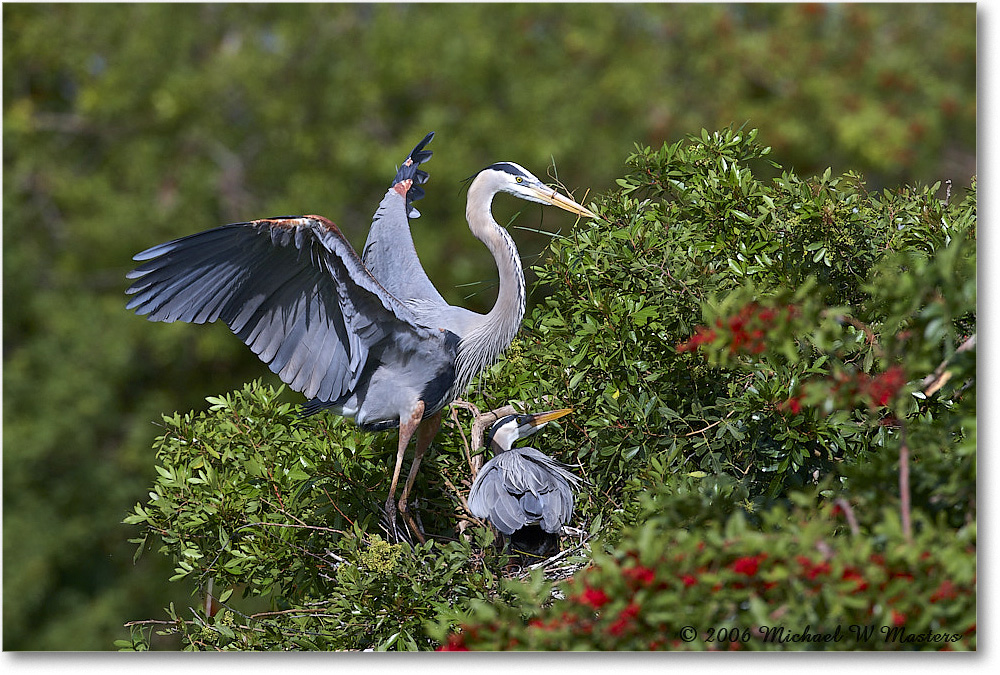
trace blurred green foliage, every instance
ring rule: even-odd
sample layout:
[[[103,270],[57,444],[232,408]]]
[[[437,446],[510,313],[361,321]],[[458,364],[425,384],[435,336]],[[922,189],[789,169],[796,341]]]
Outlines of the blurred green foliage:
[[[224,327],[154,326],[124,312],[122,293],[131,255],[155,243],[226,222],[283,213],[319,213],[333,218],[357,245],[397,163],[427,130],[439,132],[429,192],[413,230],[425,267],[448,300],[481,310],[491,303],[493,279],[488,254],[466,233],[459,180],[492,161],[512,159],[543,175],[554,160],[564,182],[604,192],[622,172],[623,150],[636,141],[655,147],[695,130],[751,121],[773,148],[771,156],[803,175],[852,169],[865,173],[871,186],[952,179],[955,191],[968,184],[975,162],[975,5],[739,5],[110,5],[3,6],[4,531],[4,649],[104,649],[123,634],[122,621],[151,615],[171,597],[184,603],[190,590],[163,586],[170,569],[151,555],[134,566],[120,514],[140,498],[153,477],[149,449],[161,411],[200,408],[206,393],[236,389],[265,369]],[[545,247],[548,237],[515,228],[514,234],[529,262]],[[505,223],[524,205],[498,200],[497,217]],[[517,221],[534,229],[538,212],[529,211]],[[646,307],[638,307],[636,322],[653,320]]]

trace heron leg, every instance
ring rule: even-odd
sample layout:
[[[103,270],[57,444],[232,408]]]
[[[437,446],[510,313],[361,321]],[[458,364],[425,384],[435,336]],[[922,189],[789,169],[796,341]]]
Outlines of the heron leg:
[[[421,422],[425,405],[423,401],[418,401],[407,419],[400,419],[398,450],[389,492],[385,507],[385,512],[391,532],[396,530],[396,506],[395,493],[400,475],[405,452],[411,438]]]
[[[399,510],[422,544],[425,540],[420,530],[416,525],[408,511],[407,500],[416,478],[419,466],[423,456],[440,428],[442,416],[442,412],[440,411],[421,422],[417,430],[417,441],[415,449],[414,458],[399,501]]]

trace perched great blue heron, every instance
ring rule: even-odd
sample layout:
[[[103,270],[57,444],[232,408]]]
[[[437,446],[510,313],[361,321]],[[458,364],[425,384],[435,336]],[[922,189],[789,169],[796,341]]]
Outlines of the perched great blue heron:
[[[361,258],[332,221],[319,216],[282,216],[226,225],[155,246],[133,257],[143,263],[126,276],[136,281],[125,292],[135,295],[126,306],[152,321],[204,323],[222,319],[290,388],[312,399],[305,409],[307,414],[326,409],[354,420],[363,430],[376,431],[399,427],[398,450],[385,511],[391,527],[395,526],[395,495],[405,450],[414,433],[418,434],[414,458],[398,506],[416,534],[421,537],[405,506],[423,455],[440,426],[441,410],[464,391],[475,376],[498,359],[518,331],[525,309],[525,282],[517,248],[510,236],[491,216],[492,198],[500,191],[592,218],[597,215],[546,185],[519,165],[508,162],[495,163],[476,174],[468,189],[466,215],[470,230],[493,254],[501,279],[494,307],[485,315],[447,304],[422,269],[413,244],[408,217],[419,216],[411,202],[422,197],[427,174],[417,168],[433,154],[424,148],[434,135],[430,132],[407,157],[377,209]]]
[[[582,481],[566,465],[531,447],[514,448],[512,443],[540,431],[548,422],[569,414],[571,409],[561,409],[543,413],[505,416],[494,423],[487,436],[487,445],[495,454],[477,474],[470,491],[467,507],[475,517],[487,520],[504,535],[510,538],[514,548],[523,552],[536,553],[551,548],[558,540],[557,535],[570,518],[573,509],[574,491]]]

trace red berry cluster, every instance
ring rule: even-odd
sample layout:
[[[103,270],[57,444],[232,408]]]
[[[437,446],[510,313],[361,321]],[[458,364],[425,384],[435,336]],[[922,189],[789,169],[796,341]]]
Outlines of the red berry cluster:
[[[837,408],[849,408],[859,404],[866,404],[871,407],[878,407],[886,405],[906,382],[905,372],[901,366],[895,365],[884,372],[872,377],[862,372],[847,373],[843,372],[837,373],[829,383],[829,391],[837,404]]]
[[[899,365],[893,365],[885,371],[874,376],[861,372],[840,372],[831,377],[806,383],[798,394],[784,401],[778,408],[796,414],[802,410],[804,398],[832,398],[835,410],[849,410],[859,405],[864,405],[873,409],[887,405],[895,398],[907,381],[904,368]]]
[[[696,351],[699,347],[706,344],[710,344],[716,340],[717,334],[715,330],[709,329],[703,326],[696,327],[695,335],[691,337],[688,341],[677,345],[675,350],[679,353],[692,352]]]
[[[751,577],[757,574],[761,562],[767,558],[767,553],[762,553],[757,555],[738,558],[730,566],[734,573]]]
[[[687,342],[677,345],[677,353],[694,352],[701,346],[713,343],[721,337],[723,345],[727,346],[729,354],[741,353],[755,355],[765,352],[767,338],[776,329],[785,326],[799,314],[798,307],[789,304],[782,307],[766,307],[752,301],[741,308],[733,317],[715,319],[714,328],[702,326],[697,327],[695,333]]]
[[[577,597],[577,601],[594,609],[599,609],[611,600],[604,590],[592,588],[585,585],[585,590]]]

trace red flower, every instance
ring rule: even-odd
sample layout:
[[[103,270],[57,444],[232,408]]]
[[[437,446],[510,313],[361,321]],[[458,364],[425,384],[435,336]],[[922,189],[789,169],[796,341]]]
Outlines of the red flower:
[[[584,592],[578,597],[578,601],[595,609],[599,609],[610,601],[608,596],[602,589],[595,589],[589,586],[585,586]]]
[[[900,365],[894,365],[867,383],[867,392],[873,405],[878,406],[885,406],[897,394],[899,390],[906,382],[905,371]]]
[[[612,635],[617,637],[621,635],[625,630],[629,623],[628,620],[619,618],[614,623],[609,626],[609,631]]]
[[[738,574],[742,574],[748,576],[752,576],[757,573],[760,561],[766,557],[766,553],[755,556],[741,557],[732,563],[731,567],[734,572]]]
[[[449,636],[447,643],[438,647],[437,651],[469,651],[465,644],[463,634],[453,634]]]
[[[609,632],[615,636],[620,636],[631,623],[634,618],[638,615],[640,607],[633,601],[620,612],[615,622],[609,628]]]
[[[695,351],[699,346],[713,342],[716,338],[717,334],[715,330],[709,329],[701,326],[696,329],[696,334],[686,342],[678,345],[676,349],[678,353],[682,353],[686,351]]]
[[[828,562],[814,563],[812,560],[805,556],[797,556],[796,559],[803,568],[804,573],[809,580],[813,580],[818,576],[822,574],[829,574],[831,570],[830,564]]]
[[[793,414],[799,414],[802,408],[801,395],[789,398],[782,406],[788,409]]]
[[[868,588],[868,583],[860,573],[859,571],[851,567],[847,567],[842,574],[842,580],[852,580],[857,582],[855,588],[852,593],[860,592]]]
[[[936,603],[942,600],[954,600],[957,596],[957,590],[950,580],[944,580],[930,598],[930,603]]]
[[[898,627],[904,625],[906,619],[905,615],[893,609],[891,613],[892,621],[893,625]]]
[[[689,587],[695,585],[698,581],[696,577],[692,575],[688,574],[681,575],[681,579],[685,587]]]
[[[655,571],[642,565],[622,570],[623,576],[641,585],[646,586],[650,585],[653,581],[655,577]]]

